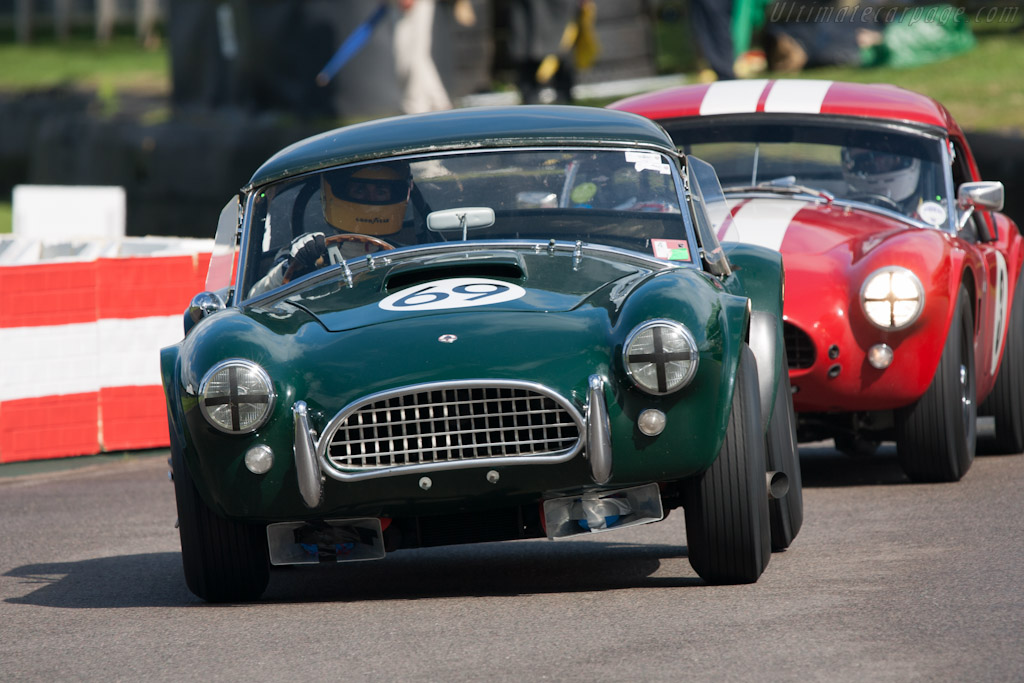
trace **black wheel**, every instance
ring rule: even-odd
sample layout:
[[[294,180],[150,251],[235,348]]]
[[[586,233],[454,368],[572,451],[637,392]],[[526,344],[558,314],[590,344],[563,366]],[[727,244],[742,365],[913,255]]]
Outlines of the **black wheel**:
[[[896,420],[898,456],[904,471],[911,480],[919,482],[952,482],[961,479],[973,463],[976,447],[977,411],[973,336],[974,324],[967,291],[961,287],[941,359],[928,391],[914,404],[897,412]]]
[[[186,466],[172,428],[171,442],[172,464],[184,572],[187,586],[195,595],[209,602],[235,602],[255,600],[264,592],[269,580],[269,560],[265,529],[261,526],[244,524],[225,519],[213,513],[200,497]]]
[[[721,452],[709,469],[686,483],[683,490],[688,554],[689,561],[699,576],[710,584],[738,584],[756,582],[771,559],[764,434],[762,430],[755,359],[748,346],[743,346],[728,426]]]
[[[1001,454],[1016,454],[1024,451],[1024,289],[1024,280],[1019,279],[1014,296],[1000,369],[993,390],[982,405],[981,413],[995,417],[995,441],[989,452]]]
[[[803,514],[802,481],[795,427],[795,422],[788,366],[784,366],[782,375],[778,381],[772,417],[769,423],[767,439],[767,470],[786,473],[789,484],[788,492],[782,498],[769,500],[769,514],[771,530],[771,548],[774,553],[788,548],[802,526]]]

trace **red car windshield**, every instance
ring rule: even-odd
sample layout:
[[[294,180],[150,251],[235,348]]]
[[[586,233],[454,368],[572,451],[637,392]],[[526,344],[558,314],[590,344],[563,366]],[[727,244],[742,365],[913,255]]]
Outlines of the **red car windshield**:
[[[941,141],[937,138],[885,128],[855,128],[839,123],[798,125],[791,121],[766,123],[736,122],[710,122],[696,119],[668,123],[666,127],[679,147],[713,164],[727,193],[762,191],[829,196],[837,201],[866,204],[940,227],[953,215],[951,188],[943,161]]]

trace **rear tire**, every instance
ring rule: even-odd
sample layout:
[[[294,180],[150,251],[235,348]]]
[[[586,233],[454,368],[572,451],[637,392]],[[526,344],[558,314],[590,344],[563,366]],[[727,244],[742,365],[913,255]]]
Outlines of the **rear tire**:
[[[802,478],[796,437],[794,411],[787,364],[782,370],[777,386],[773,413],[769,424],[767,440],[767,470],[786,473],[789,484],[788,492],[781,498],[769,500],[769,513],[771,532],[771,551],[776,552],[787,549],[801,528],[803,519]]]
[[[256,600],[264,592],[269,580],[269,555],[264,527],[232,521],[216,515],[202,500],[188,471],[179,445],[172,429],[171,443],[173,475],[178,516],[183,568],[187,586],[192,593],[209,602],[238,602]]]
[[[729,420],[721,453],[703,474],[686,482],[683,489],[689,562],[700,577],[710,584],[741,584],[756,582],[770,561],[771,540],[766,476],[765,443],[761,420],[755,358],[745,344],[741,353]]]
[[[897,444],[899,460],[907,476],[915,482],[951,482],[960,480],[973,463],[976,446],[977,412],[973,337],[974,325],[967,289],[961,288],[941,358],[930,386],[924,395],[914,404],[897,412]]]
[[[981,413],[995,416],[995,439],[990,452],[998,454],[1017,454],[1024,451],[1024,279],[1019,278],[1013,300],[1001,364],[994,388],[983,404]]]

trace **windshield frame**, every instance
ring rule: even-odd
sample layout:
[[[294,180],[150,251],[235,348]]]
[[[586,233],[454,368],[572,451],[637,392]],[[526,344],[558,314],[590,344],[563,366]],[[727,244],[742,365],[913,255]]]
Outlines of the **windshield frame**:
[[[444,150],[372,159],[322,168],[283,178],[250,188],[246,195],[238,264],[232,285],[235,292],[236,306],[263,298],[282,288],[254,295],[244,292],[244,279],[249,259],[261,257],[252,253],[258,246],[252,243],[252,222],[256,216],[255,203],[257,198],[271,186],[296,182],[327,172],[396,161],[412,162],[468,155],[537,152],[639,152],[654,153],[668,161],[679,212],[670,214],[681,219],[685,239],[692,245],[690,261],[666,261],[646,253],[594,242],[583,243],[583,252],[611,254],[665,267],[703,268],[699,255],[702,244],[690,214],[692,197],[686,190],[678,152],[669,149],[625,144],[548,146],[541,145]],[[345,262],[322,268],[317,273],[333,273],[332,278],[342,271],[359,272],[366,263],[373,262],[373,268],[426,253],[456,249],[488,250],[498,248],[535,248],[541,244],[553,249],[577,249],[577,244],[570,241],[557,241],[553,247],[548,239],[499,239],[484,239],[454,240],[431,244],[415,244],[400,246],[369,259],[365,257],[348,258]],[[593,209],[595,215],[603,210]]]

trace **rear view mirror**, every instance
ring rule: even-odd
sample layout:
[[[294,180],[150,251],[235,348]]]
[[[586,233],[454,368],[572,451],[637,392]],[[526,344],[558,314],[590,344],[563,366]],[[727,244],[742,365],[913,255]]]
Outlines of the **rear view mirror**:
[[[495,221],[495,214],[493,209],[489,207],[464,207],[431,212],[427,217],[426,222],[428,229],[433,232],[443,232],[457,230],[462,232],[462,239],[466,239],[466,234],[469,230],[486,228],[492,226]]]

